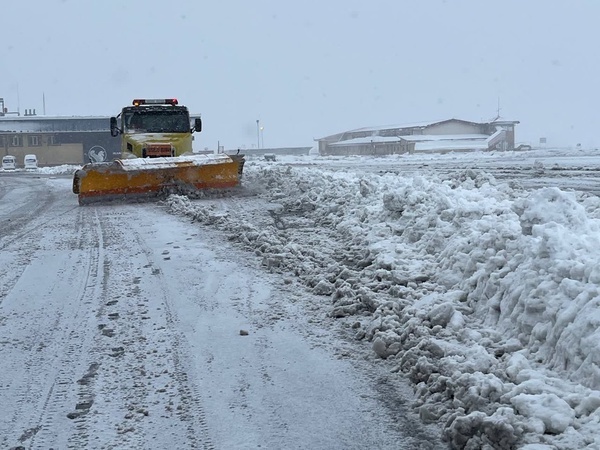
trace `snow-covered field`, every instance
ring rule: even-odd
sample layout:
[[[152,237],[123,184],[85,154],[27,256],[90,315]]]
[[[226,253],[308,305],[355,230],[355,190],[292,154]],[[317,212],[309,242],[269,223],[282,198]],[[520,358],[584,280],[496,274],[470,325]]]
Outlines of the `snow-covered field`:
[[[268,270],[299,281],[314,293],[321,295],[326,312],[353,327],[356,339],[368,341],[373,351],[388,364],[389,370],[412,380],[417,396],[415,407],[424,421],[439,423],[453,448],[523,448],[528,450],[600,448],[600,203],[597,180],[600,158],[598,151],[578,152],[556,150],[499,154],[417,155],[381,158],[279,158],[279,162],[249,161],[246,168],[244,184],[266,202],[267,207],[238,200],[198,201],[174,195],[167,202],[173,212],[218,229],[256,256]],[[507,174],[507,167],[520,176],[502,180],[492,174]],[[534,189],[536,179],[547,187]]]
[[[424,423],[437,425],[451,449],[519,449],[534,450],[600,448],[600,197],[600,151],[547,149],[522,152],[390,156],[378,158],[277,157],[276,163],[252,158],[246,164],[242,190],[235,196],[191,198],[174,194],[159,204],[170,213],[189,219],[193,226],[225,239],[301,296],[321,298],[322,302],[299,302],[294,308],[300,316],[310,307],[312,320],[333,318],[357,343],[342,352],[346,358],[369,361],[385,371],[391,379],[409,379],[415,391],[414,409]],[[72,166],[51,171],[55,174],[72,172]]]

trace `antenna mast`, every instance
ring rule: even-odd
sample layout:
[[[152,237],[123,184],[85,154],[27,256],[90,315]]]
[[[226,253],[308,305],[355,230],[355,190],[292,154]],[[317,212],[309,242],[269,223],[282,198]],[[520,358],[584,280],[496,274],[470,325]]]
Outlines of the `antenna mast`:
[[[16,86],[17,100],[17,115],[20,116],[20,100],[19,91],[19,87],[18,82]]]
[[[497,110],[496,120],[500,119],[501,115],[500,114],[501,109],[500,104],[500,97],[498,97]]]

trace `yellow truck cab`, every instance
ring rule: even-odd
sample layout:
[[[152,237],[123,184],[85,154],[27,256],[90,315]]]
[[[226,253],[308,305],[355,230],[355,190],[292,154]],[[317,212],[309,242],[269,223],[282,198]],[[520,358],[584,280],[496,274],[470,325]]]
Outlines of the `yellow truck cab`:
[[[116,137],[121,135],[121,158],[150,158],[179,156],[192,153],[192,133],[201,131],[201,118],[196,118],[192,127],[189,112],[187,107],[179,105],[177,99],[134,99],[131,106],[124,107],[119,115],[110,119],[111,136]]]

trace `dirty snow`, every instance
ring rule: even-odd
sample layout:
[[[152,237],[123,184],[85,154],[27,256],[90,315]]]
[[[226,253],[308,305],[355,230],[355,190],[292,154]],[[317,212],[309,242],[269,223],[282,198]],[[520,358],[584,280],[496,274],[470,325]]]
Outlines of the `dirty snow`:
[[[161,203],[172,213],[190,219],[192,225],[223,236],[276,277],[298,283],[323,302],[311,311],[334,318],[346,327],[392,377],[411,380],[415,395],[414,409],[424,423],[437,425],[451,448],[521,449],[532,450],[600,448],[600,152],[594,149],[544,149],[527,152],[404,155],[376,158],[353,157],[323,158],[312,153],[305,157],[278,156],[276,163],[248,157],[240,196],[196,199],[174,194]],[[48,175],[73,173],[77,166],[37,169]]]
[[[298,280],[313,293],[322,297],[327,313],[353,326],[356,340],[365,340],[396,376],[410,378],[418,398],[414,407],[424,422],[441,424],[444,437],[454,448],[525,448],[530,450],[600,448],[600,203],[597,180],[600,158],[597,150],[584,152],[541,150],[528,153],[433,155],[412,155],[382,158],[281,157],[276,164],[250,159],[245,166],[244,187],[265,202],[261,208],[242,200],[196,200],[174,195],[166,200],[171,212],[189,217],[196,223],[216,228],[253,255],[269,271]],[[544,178],[544,187],[531,186],[533,178]],[[509,166],[518,179],[504,179]],[[572,180],[585,189],[570,190]],[[560,178],[564,171],[580,175]],[[520,183],[525,174],[530,183]]]

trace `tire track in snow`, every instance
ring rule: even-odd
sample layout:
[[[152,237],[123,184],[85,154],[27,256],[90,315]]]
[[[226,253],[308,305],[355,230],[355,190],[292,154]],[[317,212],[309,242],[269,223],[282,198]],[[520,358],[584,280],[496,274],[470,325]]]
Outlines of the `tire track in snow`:
[[[179,420],[185,423],[186,436],[191,448],[202,448],[208,450],[216,449],[211,441],[209,429],[206,420],[206,414],[201,403],[201,396],[197,387],[189,380],[188,373],[191,369],[186,363],[189,352],[185,345],[185,338],[180,335],[176,326],[177,318],[173,312],[170,304],[169,293],[165,287],[170,285],[154,258],[151,249],[144,243],[140,234],[136,232],[135,239],[144,253],[144,257],[147,261],[147,266],[155,277],[160,291],[158,295],[164,308],[165,319],[168,332],[169,345],[174,371],[172,377],[176,384],[177,397],[180,402],[178,409]]]
[[[86,415],[93,400],[93,394],[88,390],[82,390],[77,381],[81,374],[74,371],[91,353],[84,351],[90,347],[91,334],[86,326],[86,311],[81,314],[79,308],[86,308],[98,297],[99,281],[102,277],[103,257],[103,233],[102,226],[95,211],[78,210],[75,226],[77,231],[74,242],[66,245],[74,249],[84,248],[89,250],[73,266],[86,268],[84,278],[77,273],[72,273],[68,282],[69,286],[79,283],[78,293],[74,302],[79,306],[74,316],[67,321],[67,325],[76,324],[76,328],[70,330],[65,340],[68,344],[60,363],[60,368],[52,388],[48,393],[44,406],[40,412],[40,432],[33,437],[31,443],[43,448],[55,446],[69,448],[86,448],[89,443],[88,439]],[[70,425],[68,433],[62,433],[58,430],[64,429],[65,422]],[[91,362],[90,369],[95,364]]]
[[[45,230],[61,220],[63,215],[70,215],[75,207],[58,203],[55,192],[51,189],[47,189],[44,184],[42,190],[39,185],[35,187],[35,195],[27,195],[18,199],[17,206],[13,206],[14,200],[9,199],[12,203],[0,211],[0,251],[4,255],[0,260],[0,268],[10,268],[10,270],[0,270],[0,304],[17,282],[31,261],[31,250],[39,247],[38,243]],[[16,181],[11,181],[9,189],[13,190]],[[6,211],[10,205],[11,211]]]
[[[0,217],[0,250],[2,253],[2,257],[0,261],[0,304],[12,289],[17,282],[28,265],[31,259],[28,253],[32,247],[35,248],[35,241],[40,237],[32,232],[40,231],[39,219],[35,215],[47,207],[49,200],[42,195],[42,201],[39,207],[31,206],[29,202],[17,207],[5,217]]]
[[[44,300],[37,299],[33,309],[13,312],[11,322],[18,320],[26,329],[28,345],[17,348],[15,370],[19,370],[21,383],[13,383],[11,390],[18,390],[17,404],[11,420],[14,429],[4,440],[8,446],[12,438],[21,443],[28,443],[31,448],[76,448],[86,444],[85,440],[78,439],[75,447],[68,443],[70,434],[85,436],[78,423],[72,431],[73,424],[67,416],[68,412],[74,410],[79,402],[76,391],[77,366],[86,354],[86,338],[89,334],[85,328],[87,311],[91,302],[88,286],[94,286],[93,279],[98,276],[98,269],[101,265],[100,246],[94,245],[100,233],[98,220],[88,220],[90,227],[82,226],[86,211],[78,210],[73,221],[70,217],[64,217],[63,222],[55,225],[61,231],[32,237],[40,239],[39,252],[44,253],[49,249],[68,253],[68,257],[57,260],[55,283],[47,279],[38,292]],[[26,267],[17,282],[27,283],[34,268]],[[75,245],[67,241],[70,236],[69,227],[74,227],[76,239]],[[20,430],[24,423],[28,423],[27,429]],[[44,255],[39,254],[35,258],[43,259]],[[82,252],[74,249],[87,249]]]
[[[146,210],[132,205],[124,205],[114,208],[97,208],[103,236],[100,253],[104,262],[97,265],[99,272],[103,271],[103,279],[96,282],[96,291],[89,296],[97,299],[97,309],[89,327],[93,340],[90,353],[95,355],[79,373],[78,397],[83,399],[86,393],[95,399],[89,413],[73,419],[79,427],[68,443],[75,448],[84,448],[83,442],[103,448],[192,448],[215,449],[210,441],[204,411],[199,403],[199,393],[188,378],[186,361],[188,353],[176,330],[176,319],[171,312],[166,286],[172,285],[163,276],[159,265],[150,248],[143,243],[145,229],[124,228],[123,223],[141,223],[145,218],[136,216]]]
[[[0,251],[18,242],[25,236],[38,230],[42,226],[53,219],[54,214],[46,214],[50,209],[56,205],[56,194],[52,189],[47,189],[46,184],[42,182],[35,184],[29,182],[25,182],[15,177],[8,185],[9,192],[8,199],[4,199],[4,204],[2,209],[0,209],[0,230],[2,230],[0,237]],[[40,217],[51,215],[50,219],[40,222]],[[21,183],[27,188],[21,190]],[[7,197],[6,193],[3,197]]]
[[[137,431],[136,410],[147,411],[136,402],[140,373],[130,376],[138,369],[132,365],[129,357],[132,353],[129,349],[134,343],[135,336],[143,335],[136,326],[136,308],[139,277],[130,278],[134,272],[129,258],[122,257],[132,250],[128,245],[122,229],[123,214],[121,210],[99,207],[95,209],[99,226],[98,245],[101,257],[97,269],[100,276],[90,297],[98,304],[94,316],[88,325],[89,335],[93,336],[90,353],[94,356],[78,381],[78,408],[71,412],[78,431],[69,441],[73,448],[87,448],[84,443],[91,443],[102,448],[146,448],[153,443]]]

